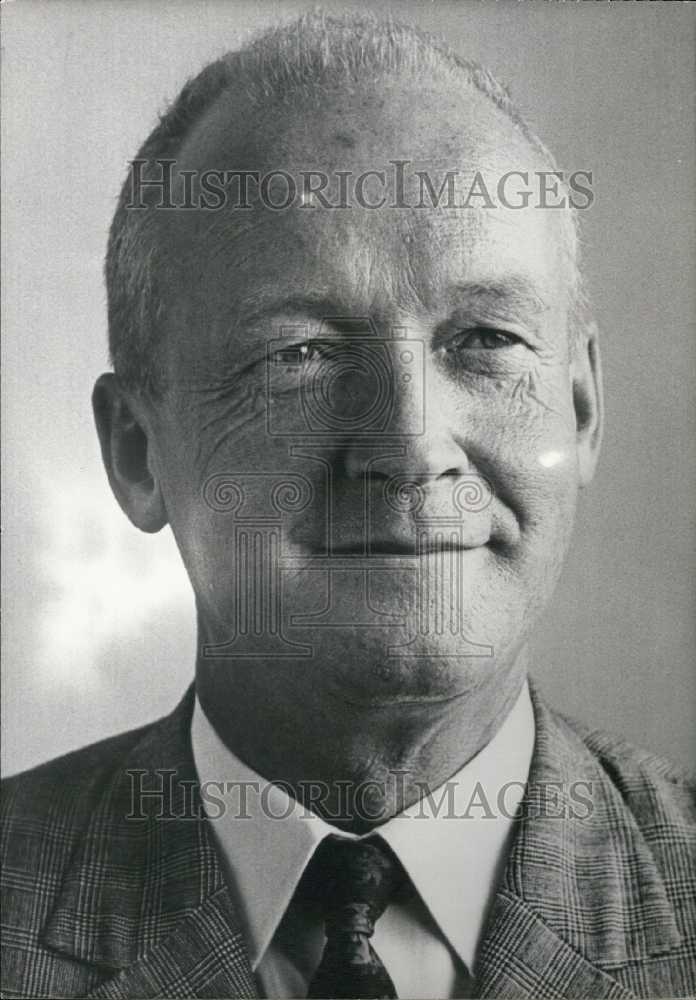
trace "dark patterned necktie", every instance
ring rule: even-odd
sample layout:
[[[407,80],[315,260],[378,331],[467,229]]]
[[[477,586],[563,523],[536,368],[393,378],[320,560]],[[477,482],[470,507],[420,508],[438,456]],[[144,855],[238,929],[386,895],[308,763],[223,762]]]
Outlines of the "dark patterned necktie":
[[[398,997],[393,982],[370,942],[375,924],[406,877],[401,865],[382,838],[376,836],[363,841],[353,841],[329,835],[319,846],[302,879],[302,894],[320,903],[324,914],[326,942],[322,958],[309,986],[308,998],[353,998],[367,1000]]]

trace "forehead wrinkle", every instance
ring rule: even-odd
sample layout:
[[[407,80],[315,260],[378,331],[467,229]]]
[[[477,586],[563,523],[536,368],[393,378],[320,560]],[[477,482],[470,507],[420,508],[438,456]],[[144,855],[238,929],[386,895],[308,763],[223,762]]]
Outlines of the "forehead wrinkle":
[[[327,312],[332,317],[356,318],[370,316],[390,304],[421,303],[418,291],[411,282],[402,278],[409,270],[407,257],[400,239],[396,245],[391,238],[385,244],[373,233],[358,232],[352,227],[342,233],[339,248],[335,244],[335,233],[312,230],[289,230],[284,226],[280,235],[284,243],[290,239],[297,252],[291,256],[292,263],[283,267],[281,274],[276,266],[257,271],[253,277],[253,287],[235,296],[235,311],[242,320],[249,321],[263,315],[290,313],[309,313],[317,319]],[[253,263],[256,254],[263,261],[271,243],[255,241],[254,236],[263,234],[255,227],[252,236],[252,246],[246,248],[242,263]],[[224,233],[215,239],[220,253],[225,253]],[[242,261],[238,258],[230,263],[237,267]]]
[[[397,306],[400,311],[414,315],[431,311],[437,295],[437,282],[430,266],[418,266],[418,262],[422,255],[417,250],[413,241],[405,245],[403,256],[403,268],[397,268],[396,282],[398,298]]]
[[[225,252],[229,247],[234,247],[243,238],[253,237],[261,230],[278,221],[275,217],[252,211],[246,212],[233,216],[229,211],[222,214],[222,220],[215,218],[205,227],[195,235],[193,242],[195,246],[215,257]],[[241,262],[233,259],[229,264],[234,265]],[[247,259],[250,254],[245,254],[243,259]]]

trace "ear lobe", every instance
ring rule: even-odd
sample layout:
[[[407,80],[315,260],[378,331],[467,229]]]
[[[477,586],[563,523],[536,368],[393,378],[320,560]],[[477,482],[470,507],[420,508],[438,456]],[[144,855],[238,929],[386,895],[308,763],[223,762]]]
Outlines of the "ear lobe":
[[[92,396],[93,410],[104,464],[112,491],[119,504],[134,525],[143,531],[150,533],[159,531],[168,521],[160,486],[152,458],[153,452],[149,429],[135,412],[133,406],[113,373],[104,373],[97,379]]]
[[[596,324],[592,324],[575,351],[571,366],[573,400],[576,418],[576,443],[580,486],[587,486],[593,478],[599,456],[603,434],[604,412],[601,361]]]

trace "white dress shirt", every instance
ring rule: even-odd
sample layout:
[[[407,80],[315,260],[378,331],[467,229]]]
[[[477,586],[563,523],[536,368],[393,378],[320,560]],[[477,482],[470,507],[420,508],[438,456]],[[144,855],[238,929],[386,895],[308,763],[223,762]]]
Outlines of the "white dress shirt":
[[[485,919],[508,853],[514,814],[525,789],[534,743],[534,716],[527,685],[493,739],[449,781],[378,828],[400,861],[417,891],[406,901],[392,903],[376,924],[371,943],[390,974],[400,998],[468,997],[473,987],[472,971]],[[237,902],[252,965],[261,993],[268,997],[306,997],[309,982],[320,961],[325,941],[321,923],[311,924],[305,911],[291,904],[295,889],[318,844],[327,834],[340,832],[248,767],[222,743],[196,700],[191,733],[194,758],[206,809]]]

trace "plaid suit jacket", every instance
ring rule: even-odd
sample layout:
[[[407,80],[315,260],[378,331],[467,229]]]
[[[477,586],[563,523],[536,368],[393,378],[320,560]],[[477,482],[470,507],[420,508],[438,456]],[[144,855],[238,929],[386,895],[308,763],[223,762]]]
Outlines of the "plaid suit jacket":
[[[199,812],[189,735],[192,689],[172,714],[150,726],[102,742],[7,780],[3,797],[3,988],[5,997],[256,997],[256,988],[232,895],[225,881],[206,820]],[[494,900],[475,971],[477,996],[508,998],[567,998],[692,997],[696,995],[696,813],[693,784],[662,760],[605,735],[587,731],[551,712],[533,691],[537,731],[524,818],[519,821],[503,877]],[[133,781],[138,787],[159,789],[139,818],[133,818]],[[591,802],[591,812],[578,808],[577,787]]]

